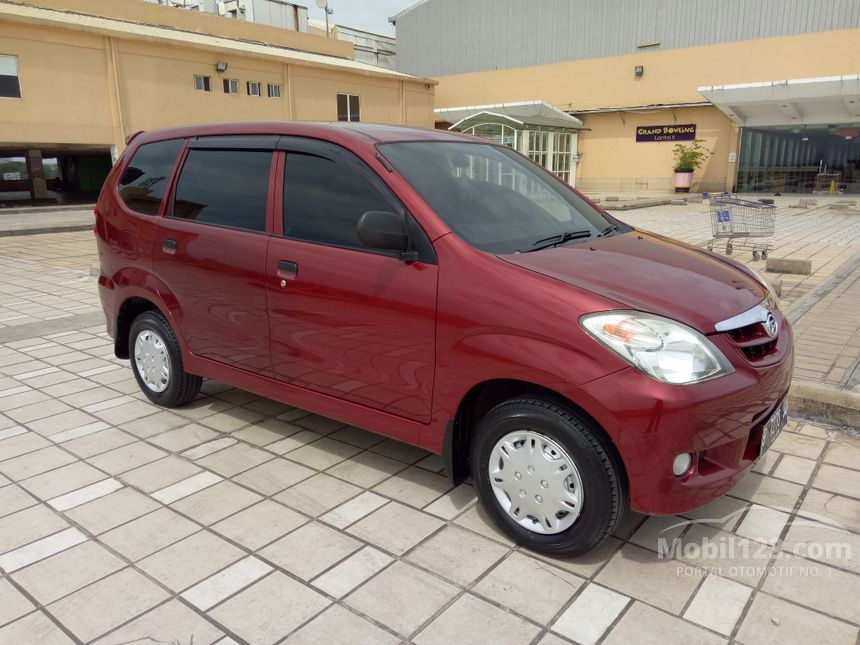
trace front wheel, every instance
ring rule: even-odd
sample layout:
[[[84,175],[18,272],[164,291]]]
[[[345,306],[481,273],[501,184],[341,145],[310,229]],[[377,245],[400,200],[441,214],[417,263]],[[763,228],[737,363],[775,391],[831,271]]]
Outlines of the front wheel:
[[[180,344],[168,322],[160,312],[148,311],[138,316],[131,325],[129,341],[132,369],[141,390],[152,402],[164,407],[178,407],[193,400],[199,392],[203,378],[184,372]]]
[[[472,474],[482,503],[499,528],[516,541],[538,552],[561,555],[577,555],[596,547],[612,532],[627,506],[627,490],[622,466],[612,446],[592,423],[580,415],[551,401],[537,398],[516,398],[497,405],[480,421],[472,447],[471,462]]]

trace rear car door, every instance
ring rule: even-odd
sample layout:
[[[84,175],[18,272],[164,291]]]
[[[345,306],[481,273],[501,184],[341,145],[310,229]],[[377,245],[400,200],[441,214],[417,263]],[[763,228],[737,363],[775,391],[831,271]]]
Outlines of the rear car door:
[[[278,380],[421,422],[430,421],[435,354],[435,321],[437,268],[432,246],[424,233],[383,181],[353,153],[334,144],[295,137],[283,137],[282,220],[276,221],[266,263],[273,370]],[[404,262],[398,253],[368,249],[358,239],[356,225],[363,212],[380,210],[398,213],[407,224],[417,255],[416,261]]]
[[[269,240],[270,196],[269,186],[273,170],[273,150],[278,137],[254,136],[197,137],[189,142],[166,214],[161,218],[153,247],[154,269],[167,291],[162,296],[173,309],[180,333],[193,354],[255,373],[271,376],[266,298],[265,263]]]

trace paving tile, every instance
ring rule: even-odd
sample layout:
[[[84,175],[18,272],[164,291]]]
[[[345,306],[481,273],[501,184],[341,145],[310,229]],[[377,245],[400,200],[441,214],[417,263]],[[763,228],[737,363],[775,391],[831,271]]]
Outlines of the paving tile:
[[[363,452],[339,463],[327,470],[327,473],[357,485],[367,488],[375,485],[408,466],[404,463],[373,452]]]
[[[243,557],[244,553],[239,549],[226,541],[206,531],[200,531],[139,561],[137,566],[169,588],[177,592],[187,588]]]
[[[644,645],[665,645],[665,643],[695,643],[699,645],[716,645],[725,643],[725,640],[689,623],[639,602],[635,602],[602,642],[608,645],[625,644],[633,642]]]
[[[378,434],[370,432],[351,426],[347,426],[331,433],[330,438],[354,445],[361,448],[367,448],[383,441],[384,437]]]
[[[773,473],[774,476],[804,485],[808,483],[816,464],[815,461],[789,455],[784,455]]]
[[[327,607],[331,603],[324,596],[279,572],[274,572],[211,611],[211,616],[244,640],[253,643],[271,643],[281,639]]]
[[[0,643],[12,645],[27,643],[37,643],[41,645],[71,645],[75,642],[67,636],[44,614],[40,612],[33,612],[0,629]]]
[[[0,626],[7,624],[32,611],[35,607],[26,597],[13,587],[11,583],[4,578],[0,578]],[[3,632],[0,630],[0,639],[3,639]]]
[[[531,641],[540,631],[538,627],[469,594],[465,594],[458,599],[413,639],[419,645],[447,645],[451,643],[482,645],[488,642],[515,645]]]
[[[396,502],[391,502],[350,527],[348,532],[366,541],[397,555],[401,555],[420,542],[443,525],[442,521],[435,517],[421,512]]]
[[[160,506],[154,500],[130,488],[124,488],[66,511],[67,517],[84,528],[92,534],[97,535],[154,510]]]
[[[677,516],[653,516],[646,519],[633,534],[629,540],[634,544],[658,552],[664,543],[660,540],[670,543],[684,531],[688,523],[685,519]]]
[[[132,561],[136,561],[149,555],[168,545],[178,541],[199,530],[199,526],[175,512],[165,507],[138,518],[109,531],[100,536],[100,540]]]
[[[447,520],[452,520],[477,503],[477,498],[474,488],[468,484],[462,484],[448,492],[424,508],[425,511]]]
[[[296,449],[288,453],[290,459],[299,463],[318,470],[324,470],[360,452],[360,448],[325,437]]]
[[[822,464],[812,481],[811,485],[815,488],[856,498],[860,496],[860,471],[826,464]]]
[[[197,473],[186,479],[180,481],[158,490],[152,493],[152,497],[163,504],[170,504],[207,488],[223,481],[223,477],[207,471]]]
[[[860,574],[860,558],[852,557],[860,551],[860,534],[842,530],[829,525],[805,519],[799,516],[794,518],[782,544],[782,549],[793,554]]]
[[[687,575],[678,572],[678,563],[670,560],[659,559],[657,554],[633,545],[625,545],[606,565],[597,576],[596,581],[608,587],[676,614],[680,612],[695,590],[702,574],[697,572]]]
[[[860,440],[845,435],[829,445],[823,457],[823,461],[838,466],[855,469],[860,469]]]
[[[283,455],[320,439],[322,435],[316,433],[310,430],[303,430],[288,437],[267,445],[266,449],[279,455]]]
[[[297,420],[297,424],[323,435],[331,433],[346,426],[343,422],[338,421],[334,419],[314,414],[307,414]]]
[[[141,574],[131,569],[124,569],[86,587],[49,605],[47,609],[79,638],[84,641],[95,639],[115,627],[150,609],[167,598],[168,594]]]
[[[249,556],[229,566],[195,585],[181,594],[184,599],[200,609],[205,611],[274,570],[271,566],[252,556]]]
[[[514,542],[499,530],[492,521],[486,511],[480,504],[475,504],[455,518],[455,523],[466,528],[507,545],[513,546]]]
[[[522,553],[514,552],[494,568],[473,587],[473,592],[500,604],[540,623],[547,624],[580,588],[585,581],[579,577]]]
[[[764,543],[775,544],[779,538],[790,516],[786,513],[753,504],[744,518],[738,526],[735,532],[739,535]]]
[[[34,541],[69,527],[68,523],[55,513],[43,505],[30,507],[5,516],[0,519],[0,553],[6,553]]]
[[[229,481],[223,481],[173,503],[171,507],[180,512],[205,525],[210,525],[261,500],[261,496]]]
[[[324,514],[320,519],[330,525],[343,529],[374,511],[390,501],[374,493],[367,491]]]
[[[614,591],[593,583],[589,583],[572,604],[558,619],[552,626],[552,630],[562,635],[585,645],[591,645],[601,639],[606,631],[630,602],[629,598]]]
[[[25,589],[41,604],[46,605],[91,583],[124,568],[125,564],[122,560],[92,541],[86,541],[17,571],[12,575],[13,579]]]
[[[783,453],[814,460],[818,458],[827,444],[824,440],[789,432],[782,432],[770,449]]]
[[[211,428],[223,433],[228,432],[232,432],[263,419],[265,416],[258,412],[239,407],[234,407],[224,412],[211,415],[201,419],[200,424]]]
[[[749,586],[756,586],[764,573],[764,569],[772,548],[720,530],[716,528],[703,525],[694,525],[685,535],[681,543],[696,545],[689,551],[682,551],[679,557],[695,567],[715,571],[726,577]],[[708,553],[705,546],[710,543],[717,546],[716,553]]]
[[[0,488],[0,517],[10,514],[37,504],[39,502],[23,489],[16,485],[12,484]]]
[[[235,482],[253,489],[266,496],[272,496],[297,483],[314,475],[316,471],[282,458],[271,460],[244,472],[232,478]]]
[[[181,453],[181,455],[187,459],[193,460],[197,460],[229,447],[233,446],[239,442],[231,437],[222,437],[196,446],[195,446]]]
[[[457,588],[406,563],[397,561],[346,598],[346,603],[404,636],[408,636],[430,618],[457,594]]]
[[[359,585],[393,562],[392,557],[368,545],[349,557],[314,580],[312,585],[336,598],[341,598],[349,593]]]
[[[407,557],[409,561],[432,571],[451,581],[463,586],[469,585],[508,553],[508,549],[498,543],[455,526],[447,526],[412,550]]]
[[[371,447],[370,450],[408,464],[413,464],[427,457],[432,453],[412,445],[391,439],[385,439],[385,440]]]
[[[59,444],[107,429],[108,425],[102,421],[94,421],[94,422],[83,425],[67,430],[59,432],[49,435],[52,442]]]
[[[225,477],[230,477],[274,458],[272,454],[263,450],[240,443],[199,459],[196,463]]]
[[[63,444],[63,448],[82,458],[87,458],[133,442],[137,439],[131,435],[114,428],[104,430],[68,441]]]
[[[401,642],[399,638],[340,606],[333,605],[289,637],[289,645],[312,645],[340,643],[360,643],[364,645],[396,645]]]
[[[98,468],[112,475],[120,474],[167,456],[165,452],[143,442],[137,441],[90,458],[89,462]]]
[[[75,457],[56,447],[50,446],[0,462],[0,472],[15,481],[20,481],[76,461]],[[7,440],[7,443],[28,435],[23,435]],[[0,448],[4,447],[0,443]]]
[[[223,635],[221,631],[178,600],[173,599],[161,605],[96,641],[96,645],[162,644],[182,644],[213,643]]]
[[[309,518],[289,508],[270,500],[264,500],[213,525],[211,529],[251,550],[255,550],[279,538],[307,522]]]
[[[287,489],[275,496],[276,499],[304,513],[315,517],[321,515],[361,492],[361,488],[324,474],[318,474]]]
[[[285,438],[291,434],[301,431],[299,427],[276,421],[278,423],[282,423],[285,432],[278,432],[271,430],[259,425],[252,425],[246,428],[233,432],[231,437],[262,447]]]
[[[840,621],[764,593],[757,593],[742,623],[737,635],[738,641],[751,644],[772,645],[783,645],[787,643],[826,643],[834,645],[855,645],[858,637],[858,628]]]
[[[55,509],[59,511],[66,511],[93,500],[109,494],[123,487],[121,482],[112,478],[108,478],[101,481],[51,499],[47,503]]]
[[[684,618],[724,635],[729,636],[740,618],[752,592],[751,588],[731,580],[714,575],[709,575],[696,593],[691,603],[684,613]]]
[[[756,473],[750,473],[745,477],[729,492],[731,496],[787,512],[791,511],[802,490],[800,485],[771,477],[767,477]]]
[[[38,561],[85,541],[86,537],[83,533],[72,527],[40,539],[3,554],[0,558],[0,568],[7,573],[11,573]]]
[[[770,572],[762,587],[763,591],[784,598],[856,624],[860,622],[860,605],[857,601],[860,596],[860,576],[844,572],[824,564],[795,557],[787,556],[775,563],[776,568]]]
[[[824,523],[832,524],[860,534],[860,501],[823,491],[809,490],[804,498],[799,511],[800,515],[814,519]]]
[[[146,493],[151,493],[176,483],[202,471],[200,467],[174,456],[169,456],[163,459],[153,462],[119,475],[120,479],[128,484],[137,488]]]
[[[151,442],[164,449],[171,452],[180,452],[203,443],[219,438],[221,435],[217,432],[209,428],[196,424],[187,424],[165,432],[151,438]]]
[[[51,437],[53,441],[60,442],[55,438],[57,434],[62,434],[70,432],[74,429],[88,426],[96,423],[100,423],[96,418],[81,411],[74,409],[63,413],[28,423],[28,427],[32,430],[42,435]],[[107,426],[102,423],[103,428]]]
[[[0,430],[0,441],[27,433],[28,431],[26,427],[18,425],[13,425],[13,426]],[[3,456],[6,457],[7,455],[6,451],[4,450]],[[2,444],[5,449],[6,444]],[[41,445],[48,445],[46,443]],[[12,456],[10,453],[8,456]]]
[[[147,417],[119,424],[120,428],[140,438],[149,438],[174,428],[188,424],[188,420],[167,410],[163,410]]]
[[[452,488],[448,479],[444,477],[416,467],[411,467],[387,479],[375,487],[374,491],[404,503],[418,508],[422,508]]]
[[[289,572],[305,580],[309,580],[362,547],[359,541],[316,522],[311,522],[297,529],[260,551],[259,554]]]

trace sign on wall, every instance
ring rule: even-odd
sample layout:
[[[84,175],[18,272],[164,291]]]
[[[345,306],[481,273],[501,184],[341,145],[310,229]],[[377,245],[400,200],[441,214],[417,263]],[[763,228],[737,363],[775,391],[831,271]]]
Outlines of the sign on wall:
[[[636,142],[673,141],[682,141],[695,140],[696,136],[696,124],[683,124],[681,125],[670,125],[638,126],[636,129]]]

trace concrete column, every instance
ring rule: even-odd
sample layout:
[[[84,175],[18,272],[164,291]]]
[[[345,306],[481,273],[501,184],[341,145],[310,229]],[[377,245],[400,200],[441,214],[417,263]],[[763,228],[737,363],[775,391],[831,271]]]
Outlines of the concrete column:
[[[27,150],[26,158],[28,178],[30,186],[30,194],[32,199],[47,199],[48,195],[47,190],[47,185],[44,172],[41,150],[37,149]]]

